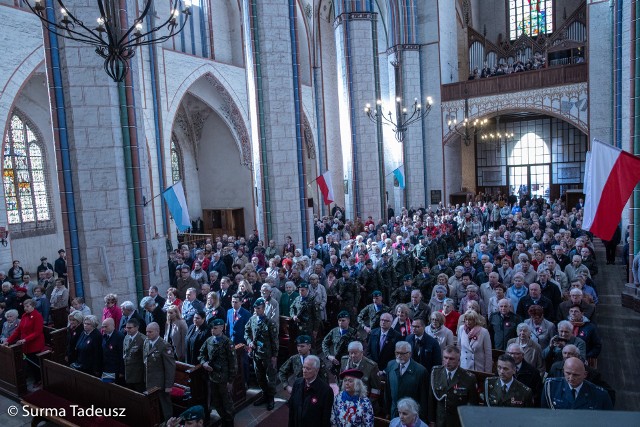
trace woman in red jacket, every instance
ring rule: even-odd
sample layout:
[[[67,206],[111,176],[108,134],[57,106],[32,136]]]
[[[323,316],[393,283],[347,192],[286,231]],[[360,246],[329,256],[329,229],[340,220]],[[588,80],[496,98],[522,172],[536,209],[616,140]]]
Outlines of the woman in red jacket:
[[[37,354],[44,350],[45,344],[43,329],[44,324],[42,316],[35,308],[35,303],[32,299],[28,299],[23,302],[24,312],[18,327],[9,338],[5,345],[18,344],[22,344],[22,350],[29,362],[28,364],[33,369],[35,386],[39,386],[41,376]]]

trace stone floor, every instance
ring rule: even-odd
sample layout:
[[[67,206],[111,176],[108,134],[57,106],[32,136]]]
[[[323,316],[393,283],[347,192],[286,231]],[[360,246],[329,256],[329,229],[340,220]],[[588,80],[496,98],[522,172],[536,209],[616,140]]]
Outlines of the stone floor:
[[[615,388],[617,395],[616,410],[631,411],[640,411],[640,364],[638,358],[640,350],[640,313],[621,307],[620,298],[623,284],[627,282],[624,266],[620,265],[604,265],[604,248],[598,240],[596,245],[599,273],[596,279],[600,301],[598,308],[598,325],[603,344],[603,349],[598,362],[598,367],[604,378]],[[20,415],[11,417],[8,413],[10,406],[20,404],[0,394],[0,427],[16,427],[29,426],[31,419]],[[249,405],[236,415],[235,422],[236,427],[253,427],[269,415],[264,406],[256,407]],[[276,398],[276,408],[284,404],[288,398],[285,392],[279,391]],[[259,390],[249,389],[249,395],[255,395]]]

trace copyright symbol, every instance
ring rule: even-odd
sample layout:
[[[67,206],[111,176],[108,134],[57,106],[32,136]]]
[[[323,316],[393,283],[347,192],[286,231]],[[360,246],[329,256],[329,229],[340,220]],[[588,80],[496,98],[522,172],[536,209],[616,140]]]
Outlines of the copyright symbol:
[[[17,406],[9,406],[7,410],[8,414],[11,416],[15,416],[18,414],[18,410],[19,411]]]

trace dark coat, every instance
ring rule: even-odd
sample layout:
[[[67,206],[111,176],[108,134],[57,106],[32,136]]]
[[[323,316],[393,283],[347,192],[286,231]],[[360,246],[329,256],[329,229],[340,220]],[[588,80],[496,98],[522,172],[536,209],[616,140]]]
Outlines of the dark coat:
[[[542,294],[535,305],[541,306],[543,310],[545,319],[552,321],[552,322],[556,320],[555,311],[552,301]],[[516,313],[519,316],[523,319],[529,318],[528,311],[529,307],[534,306],[534,299],[529,295],[527,295],[521,299],[520,299]]]
[[[403,375],[400,375],[400,365],[394,360],[387,364],[385,371],[386,375],[385,394],[385,412],[393,418],[398,416],[397,404],[399,400],[405,397],[409,397],[416,401],[420,406],[420,419],[427,419],[428,389],[428,373],[426,369],[414,360],[411,360]]]
[[[458,406],[469,405],[478,405],[479,401],[479,397],[477,389],[477,381],[475,375],[468,371],[459,367],[453,376],[451,383],[447,385],[447,373],[443,365],[433,368],[431,376],[432,385],[429,391],[429,406],[430,422],[435,422],[437,427],[457,427],[461,425],[457,410]]]
[[[191,325],[188,330],[185,338],[186,344],[186,363],[193,365],[197,365],[201,347],[211,335],[209,326],[204,322],[203,325],[199,328],[194,324]]]
[[[77,354],[76,365],[80,371],[96,376],[102,372],[102,335],[98,329],[95,329],[87,336],[82,331],[76,345]]]
[[[570,386],[564,378],[548,378],[545,382],[545,386],[541,404],[542,408],[566,409],[613,410],[613,405],[608,393],[603,389],[587,381],[583,382],[578,395],[574,400]]]
[[[126,333],[125,328],[127,321],[134,318],[138,321],[139,325],[138,331],[142,334],[146,334],[146,323],[144,319],[137,310],[134,310],[132,314],[128,318],[123,314],[119,328],[119,331],[124,334]]]
[[[542,391],[542,380],[540,376],[540,372],[535,368],[527,362],[523,360],[520,369],[516,372],[515,377],[518,381],[522,383],[531,389],[533,393],[534,402],[534,406],[538,407],[540,402],[539,398]]]
[[[304,378],[297,378],[293,384],[291,396],[289,400],[289,427],[325,427],[330,425],[330,419],[334,398],[332,389],[323,381],[318,378],[312,382],[309,391],[304,392],[305,382]]]
[[[115,330],[108,339],[105,334],[102,341],[103,361],[102,372],[109,373],[115,373],[117,377],[124,374],[123,349],[123,345],[124,335],[120,332]]]
[[[376,362],[381,370],[385,369],[388,362],[395,359],[395,344],[399,341],[403,341],[403,337],[395,330],[391,329],[389,331],[383,348],[381,350],[379,347],[381,332],[381,328],[376,328],[371,331],[369,339],[367,357]]]
[[[418,349],[415,343],[416,337],[414,334],[408,336],[405,341],[411,344],[412,348],[412,359],[420,364],[430,373],[433,367],[442,364],[442,352],[438,341],[434,338],[425,333],[424,333],[420,342],[420,353],[418,356]],[[427,382],[430,378],[430,375],[427,375]]]

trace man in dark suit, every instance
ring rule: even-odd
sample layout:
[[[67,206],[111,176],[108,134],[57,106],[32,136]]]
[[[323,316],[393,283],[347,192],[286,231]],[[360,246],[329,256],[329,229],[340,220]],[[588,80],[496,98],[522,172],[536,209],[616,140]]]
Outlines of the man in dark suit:
[[[469,405],[478,405],[479,401],[476,376],[460,367],[460,350],[451,344],[443,350],[443,365],[434,367],[431,374],[431,387],[429,391],[429,422],[434,423],[438,427],[457,427],[461,425],[457,410],[458,406]]]
[[[376,362],[381,370],[385,369],[389,361],[394,359],[395,343],[403,340],[402,335],[390,327],[393,319],[392,314],[386,313],[380,316],[380,327],[378,328],[372,329],[369,339],[367,357]]]
[[[119,331],[115,329],[114,318],[106,318],[102,323],[103,334],[102,347],[103,356],[102,373],[101,381],[112,383],[117,382],[122,385],[124,375],[123,348],[124,335]]]
[[[138,320],[139,327],[138,329],[141,334],[146,334],[146,323],[143,318],[138,312],[135,305],[130,301],[126,301],[121,304],[122,316],[118,330],[125,335],[126,331],[126,325],[129,320],[134,319]]]
[[[531,407],[533,404],[533,394],[531,389],[514,378],[516,367],[515,360],[510,356],[506,354],[501,354],[498,359],[497,364],[498,377],[485,378],[485,401],[487,406],[514,407]]]
[[[154,285],[149,288],[149,296],[152,297],[158,306],[163,307],[166,301],[166,299],[159,295],[158,287]]]
[[[508,345],[506,354],[512,357],[516,364],[516,371],[515,378],[533,391],[534,407],[539,407],[540,403],[540,397],[542,390],[542,382],[539,371],[529,363],[524,360],[524,353],[521,347],[516,343]]]
[[[385,412],[392,418],[398,417],[397,403],[401,398],[409,397],[419,403],[420,407],[420,419],[427,420],[428,385],[427,370],[421,365],[411,358],[412,352],[411,344],[401,341],[396,343],[395,348],[395,354],[396,358],[388,363],[385,370],[386,379],[385,390]]]
[[[229,278],[223,277],[220,282],[220,291],[218,291],[219,296],[220,306],[227,310],[227,311],[232,308],[232,301],[231,303],[233,293],[230,288],[231,282]]]
[[[131,318],[125,327],[126,335],[123,346],[123,354],[125,382],[127,387],[141,393],[145,391],[145,369],[143,357],[143,350],[145,338],[139,331],[139,323],[137,319]]]
[[[165,329],[166,323],[166,312],[162,311],[162,306],[158,305],[153,298],[149,296],[150,297],[144,297],[140,302],[140,307],[144,310],[145,314],[145,321],[147,325],[153,322],[157,323],[160,329],[160,335],[164,336]]]
[[[430,373],[433,367],[442,364],[442,354],[440,346],[437,340],[425,333],[425,321],[421,318],[413,319],[412,326],[413,333],[406,338],[406,342],[410,344],[412,348],[412,359],[423,366],[427,371],[427,382],[430,378]]]
[[[518,307],[516,313],[522,319],[526,319],[529,317],[528,310],[532,305],[537,305],[543,308],[545,320],[555,321],[555,313],[552,301],[543,295],[540,285],[537,283],[531,283],[529,286],[529,294],[522,297],[518,303]],[[541,273],[539,274],[548,274],[547,272]]]
[[[226,266],[222,260],[219,252],[217,252],[213,254],[212,259],[208,267],[208,272],[215,271],[219,272],[219,277],[223,277],[227,275],[227,270]]]
[[[603,389],[585,380],[586,376],[586,370],[583,362],[579,358],[571,357],[566,360],[564,364],[564,378],[549,378],[546,380],[541,405],[544,408],[559,409],[579,409],[602,410],[613,410],[613,405],[608,393]]]
[[[334,398],[332,390],[325,382],[318,378],[318,374],[320,367],[320,360],[317,356],[311,355],[305,358],[302,377],[295,380],[289,401],[289,427],[322,427],[329,426],[332,407]]]
[[[245,327],[251,317],[251,313],[249,311],[242,307],[242,301],[241,297],[237,295],[233,295],[231,299],[231,307],[227,312],[226,333],[234,344],[234,346],[238,344],[246,344],[246,341],[244,337]],[[242,352],[242,363],[245,383],[248,383],[249,377],[249,358],[247,352]]]

